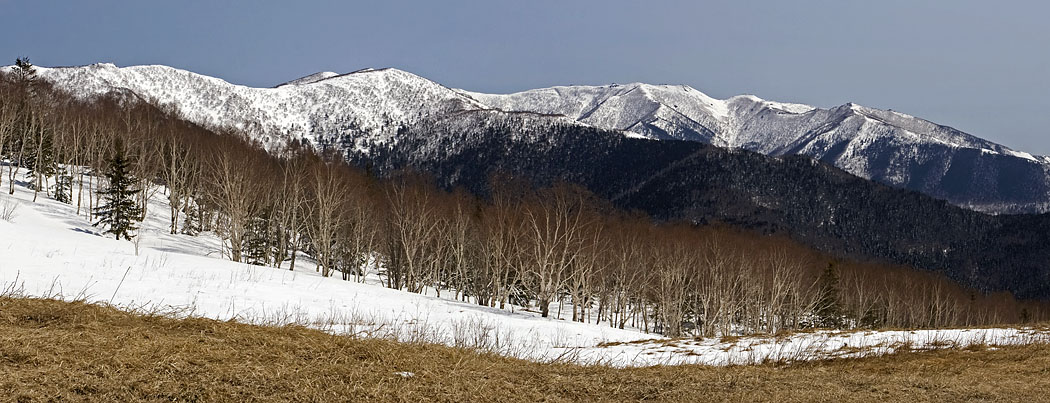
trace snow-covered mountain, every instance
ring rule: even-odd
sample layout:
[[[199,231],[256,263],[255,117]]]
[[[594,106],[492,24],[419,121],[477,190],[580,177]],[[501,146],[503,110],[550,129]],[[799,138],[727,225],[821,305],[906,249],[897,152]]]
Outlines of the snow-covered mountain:
[[[77,95],[94,96],[117,90],[129,91],[155,104],[173,106],[186,119],[205,126],[217,128],[230,127],[246,130],[266,143],[274,143],[289,138],[305,138],[315,143],[338,142],[348,147],[363,149],[370,143],[389,141],[401,127],[413,124],[427,117],[468,109],[480,109],[485,107],[469,97],[421,77],[395,69],[366,69],[347,74],[318,73],[285,83],[273,88],[256,88],[232,84],[223,80],[165,66],[154,65],[119,68],[111,64],[95,64],[81,67],[38,68],[38,75]]]
[[[436,119],[479,118],[463,111],[489,110],[485,116],[500,116],[500,111],[542,114],[563,124],[579,124],[648,138],[699,141],[725,147],[742,148],[770,155],[800,154],[823,160],[858,176],[932,195],[962,206],[990,212],[1040,212],[1050,210],[1050,157],[1033,155],[1008,148],[947,127],[901,113],[864,107],[850,103],[829,109],[797,104],[772,102],[745,94],[720,101],[688,86],[642,84],[556,87],[503,95],[485,94],[452,89],[410,73],[394,69],[366,69],[347,74],[317,73],[270,88],[255,88],[231,84],[222,80],[164,66],[136,66],[120,68],[108,63],[79,67],[41,68],[39,75],[76,94],[87,96],[124,89],[158,104],[173,105],[186,119],[211,127],[231,126],[246,130],[271,145],[286,138],[305,138],[317,144],[336,144],[351,151],[367,153],[371,145],[394,141],[400,129]]]
[[[700,141],[724,147],[742,148],[770,155],[801,154],[825,161],[856,175],[900,187],[915,190],[965,206],[988,211],[1046,211],[1050,200],[1050,157],[1020,152],[951,128],[898,112],[869,108],[851,103],[828,109],[796,104],[767,101],[751,95],[736,96],[725,100],[716,99],[688,86],[654,85],[636,83],[625,85],[553,87],[503,95],[463,92],[488,106],[508,111],[527,111],[565,115],[599,128],[628,131],[650,138]]]

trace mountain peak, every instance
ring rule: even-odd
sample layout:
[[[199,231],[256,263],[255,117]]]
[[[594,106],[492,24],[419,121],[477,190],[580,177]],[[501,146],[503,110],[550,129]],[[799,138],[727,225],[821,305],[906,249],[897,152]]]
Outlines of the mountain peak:
[[[313,83],[327,79],[341,74],[333,72],[327,71],[322,71],[298,78],[278,85],[273,88],[277,88],[285,86],[289,86],[304,85]]]

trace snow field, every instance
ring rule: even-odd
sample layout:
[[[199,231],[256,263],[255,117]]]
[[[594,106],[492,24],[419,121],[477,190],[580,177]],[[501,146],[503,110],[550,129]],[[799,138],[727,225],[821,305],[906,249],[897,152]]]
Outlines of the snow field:
[[[538,361],[559,361],[620,366],[684,364],[730,365],[876,355],[901,351],[1050,342],[1050,329],[980,329],[850,332],[817,331],[778,338],[752,337],[697,339],[668,339],[635,330],[546,318],[522,309],[502,310],[453,300],[389,289],[377,284],[377,278],[363,284],[318,276],[308,259],[301,259],[295,270],[248,265],[223,259],[221,240],[211,234],[193,236],[168,234],[168,208],[161,192],[152,198],[147,219],[141,226],[138,244],[104,237],[83,217],[77,215],[75,206],[59,203],[42,195],[32,204],[32,191],[17,185],[15,195],[7,195],[5,181],[0,196],[0,294],[11,296],[38,297],[109,304],[126,310],[230,320],[263,325],[303,325],[336,334],[394,339],[410,342],[445,344]]]
[[[87,220],[76,215],[74,206],[58,203],[41,195],[37,203],[31,203],[32,192],[17,185],[15,195],[0,194],[0,205],[7,203],[18,205],[13,221],[0,221],[0,288],[8,295],[51,298],[111,304],[129,310],[159,312],[267,325],[299,324],[341,334],[447,344],[542,361],[558,359],[577,349],[612,341],[628,341],[653,337],[640,332],[541,318],[529,312],[514,312],[390,289],[375,284],[359,283],[318,276],[309,260],[301,259],[295,271],[237,263],[221,258],[221,241],[208,233],[197,237],[167,234],[167,206],[159,195],[151,201],[150,214],[140,230],[139,254],[133,243],[104,237]]]

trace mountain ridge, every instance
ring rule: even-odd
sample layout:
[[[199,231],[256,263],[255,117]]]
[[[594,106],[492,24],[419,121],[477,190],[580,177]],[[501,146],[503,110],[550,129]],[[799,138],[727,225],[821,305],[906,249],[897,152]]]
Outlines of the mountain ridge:
[[[720,100],[686,85],[616,84],[601,86],[559,86],[507,94],[487,94],[450,88],[420,76],[393,68],[360,70],[345,74],[319,72],[269,88],[256,88],[231,84],[223,80],[165,66],[117,67],[109,63],[79,67],[41,68],[41,76],[76,94],[92,96],[120,87],[163,104],[174,104],[187,120],[210,127],[231,125],[260,137],[264,143],[275,144],[290,138],[303,138],[317,145],[336,146],[355,152],[367,151],[372,145],[397,141],[397,131],[437,116],[451,116],[463,110],[492,110],[566,116],[579,124],[619,132],[634,137],[697,141],[722,147],[741,148],[773,156],[799,154],[827,162],[856,175],[893,186],[919,191],[964,207],[991,213],[1026,213],[1050,211],[1050,158],[1015,150],[939,124],[899,112],[870,108],[851,103],[825,109],[801,104],[768,101],[753,95],[740,95]]]

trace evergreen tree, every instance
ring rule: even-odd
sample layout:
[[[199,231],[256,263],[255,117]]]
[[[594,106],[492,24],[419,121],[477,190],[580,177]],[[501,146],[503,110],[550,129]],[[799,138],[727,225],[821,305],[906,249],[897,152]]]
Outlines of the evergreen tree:
[[[818,280],[819,285],[818,296],[818,301],[815,313],[819,322],[819,326],[831,328],[837,328],[843,325],[839,296],[839,277],[834,264],[829,262],[827,267]]]
[[[858,321],[859,326],[871,329],[877,329],[886,325],[886,312],[887,310],[885,302],[879,302],[865,311],[863,316]]]
[[[33,138],[32,115],[32,102],[36,97],[36,68],[30,63],[28,58],[22,57],[16,59],[15,66],[12,70],[16,91],[20,96],[15,99],[15,107],[17,112],[16,131],[20,135],[18,140],[30,143],[28,139]]]
[[[68,204],[72,203],[72,191],[73,179],[66,169],[60,167],[56,173],[56,180],[54,188],[54,199],[57,201]]]
[[[137,205],[135,197],[138,190],[133,187],[137,180],[130,174],[130,163],[125,154],[124,146],[118,138],[115,144],[113,156],[109,161],[109,168],[106,174],[109,184],[107,188],[101,192],[106,203],[94,209],[99,219],[94,225],[105,224],[108,228],[105,233],[114,235],[117,240],[123,238],[130,241],[136,228],[135,223],[141,216],[141,208]]]
[[[35,70],[34,66],[30,61],[28,57],[18,57],[15,62],[15,66],[18,70],[16,71],[18,72],[31,75],[35,74]]]
[[[31,144],[34,137],[32,101],[35,97],[36,70],[26,57],[16,58],[15,66],[12,70],[16,92],[15,103],[16,119],[14,123],[15,127],[13,131],[16,135],[11,141],[11,162],[8,168],[9,180],[9,194],[14,194],[14,176],[17,172],[16,168],[25,167],[26,147]]]
[[[270,232],[270,223],[265,217],[258,216],[251,218],[247,226],[244,239],[243,254],[247,263],[257,265],[269,265],[274,254]]]
[[[51,134],[38,125],[34,128],[31,140],[27,142],[25,155],[21,164],[27,168],[26,177],[30,177],[45,178],[56,174],[56,165],[55,160],[53,139]],[[32,184],[35,189],[37,184]]]
[[[53,138],[50,130],[46,130],[40,115],[44,109],[33,107],[36,96],[36,86],[37,80],[35,67],[29,62],[28,58],[16,58],[14,73],[19,90],[24,96],[20,104],[19,121],[22,142],[18,163],[19,167],[28,167],[27,178],[35,177],[35,181],[31,182],[31,187],[34,191],[34,203],[39,191],[43,190],[45,178],[55,174],[55,160]]]
[[[182,234],[194,236],[199,234],[202,230],[200,212],[200,207],[192,200],[187,201],[182,210],[184,217],[180,231]]]

